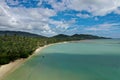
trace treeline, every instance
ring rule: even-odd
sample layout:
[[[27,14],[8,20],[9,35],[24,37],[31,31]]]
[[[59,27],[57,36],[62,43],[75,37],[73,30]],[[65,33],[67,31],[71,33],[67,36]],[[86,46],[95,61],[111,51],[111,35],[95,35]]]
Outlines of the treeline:
[[[25,58],[32,54],[32,53],[37,47],[45,45],[44,44],[44,40],[42,39],[29,37],[15,36],[0,36],[0,64],[5,64],[11,62],[9,61],[13,61],[19,58]]]
[[[28,36],[30,37],[15,35],[9,35],[5,34],[5,35],[0,36],[0,65],[6,64],[17,59],[22,58],[26,58],[30,55],[39,47],[50,44],[50,43],[54,43],[58,42],[67,41],[77,40],[86,39],[92,39],[97,38],[95,39],[100,39],[103,37],[99,37],[87,35],[87,37],[85,37],[85,35],[81,37],[79,35],[75,35],[71,37],[64,35],[58,35],[50,38],[44,37],[32,37]]]

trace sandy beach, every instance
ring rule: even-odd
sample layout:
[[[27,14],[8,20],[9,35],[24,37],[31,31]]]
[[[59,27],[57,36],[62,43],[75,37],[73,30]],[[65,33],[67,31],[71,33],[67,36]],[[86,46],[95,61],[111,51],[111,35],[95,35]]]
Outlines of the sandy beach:
[[[15,61],[8,64],[7,64],[0,66],[0,80],[4,79],[2,78],[4,77],[15,70],[16,69],[22,64],[32,57],[33,56],[37,54],[39,52],[44,48],[48,47],[48,46],[52,45],[53,44],[47,45],[46,45],[42,47],[40,47],[33,52],[33,54],[28,57],[29,58],[16,60]]]
[[[1,80],[7,75],[15,70],[21,66],[19,65],[21,65],[35,55],[43,49],[49,46],[56,44],[67,43],[66,40],[65,42],[53,43],[54,44],[45,45],[42,47],[40,47],[33,52],[33,54],[28,57],[29,58],[16,60],[15,61],[8,64],[7,64],[0,66],[0,80]]]

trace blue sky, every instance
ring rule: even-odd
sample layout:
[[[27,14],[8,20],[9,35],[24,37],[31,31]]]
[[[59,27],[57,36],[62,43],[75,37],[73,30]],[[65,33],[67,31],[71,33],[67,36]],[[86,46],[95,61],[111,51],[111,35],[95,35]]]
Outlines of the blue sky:
[[[30,32],[38,34],[47,36],[51,36],[59,34],[66,34],[70,35],[75,34],[91,34],[96,35],[109,37],[120,38],[120,0],[1,0],[0,3],[0,30],[23,31]]]

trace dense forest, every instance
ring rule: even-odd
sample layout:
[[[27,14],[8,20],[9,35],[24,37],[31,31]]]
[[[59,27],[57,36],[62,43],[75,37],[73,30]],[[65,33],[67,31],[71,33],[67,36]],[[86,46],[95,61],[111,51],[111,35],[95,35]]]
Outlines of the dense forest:
[[[81,34],[77,34],[70,36],[62,34],[57,35],[52,37],[46,37],[39,35],[29,33],[25,32],[9,31],[0,31],[0,65],[6,64],[17,59],[22,58],[26,58],[30,55],[39,47],[53,43],[55,43],[65,41],[81,40],[88,39],[108,39],[104,37],[100,37],[91,35]]]

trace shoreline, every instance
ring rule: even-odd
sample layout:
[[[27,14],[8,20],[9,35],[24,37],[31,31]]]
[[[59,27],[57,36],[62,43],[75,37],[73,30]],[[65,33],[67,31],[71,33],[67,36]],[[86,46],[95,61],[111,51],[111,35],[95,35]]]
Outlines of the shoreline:
[[[52,44],[45,45],[42,47],[40,47],[35,50],[32,55],[31,54],[28,58],[15,60],[14,62],[11,62],[7,64],[3,65],[0,66],[0,80],[1,80],[10,73],[12,72],[21,66],[21,65],[32,57],[45,48],[54,44],[56,43],[54,43]]]
[[[66,41],[54,43],[46,45],[43,46],[38,48],[34,51],[32,55],[31,55],[27,58],[22,59],[24,58],[16,60],[13,62],[7,63],[9,64],[1,65],[0,68],[0,80],[1,80],[6,76],[8,75],[15,70],[21,66],[21,65],[32,57],[35,56],[38,52],[42,52],[40,51],[47,47],[57,44],[66,43],[73,42],[77,42],[84,41],[86,40],[81,40],[77,41]]]

